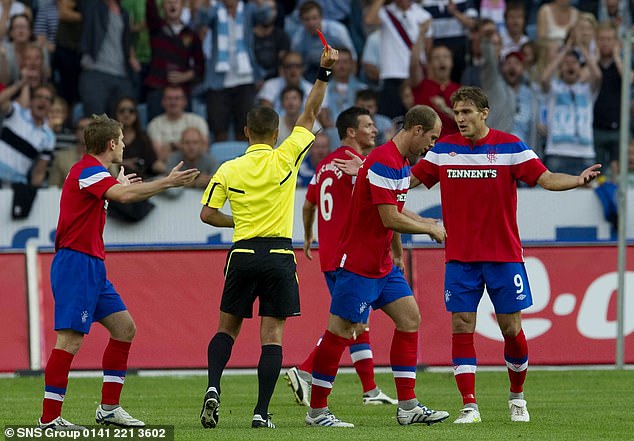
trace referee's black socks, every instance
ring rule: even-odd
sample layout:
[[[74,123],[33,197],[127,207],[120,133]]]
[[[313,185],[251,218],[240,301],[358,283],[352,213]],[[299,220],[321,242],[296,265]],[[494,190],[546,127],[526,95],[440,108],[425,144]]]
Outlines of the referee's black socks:
[[[259,388],[258,401],[254,410],[254,414],[260,414],[265,420],[267,417],[269,404],[272,396],[281,370],[282,360],[282,348],[280,345],[270,344],[268,345],[263,345],[258,367],[258,376]]]
[[[217,332],[211,340],[208,346],[208,387],[215,387],[220,395],[220,379],[224,369],[230,358],[234,341],[232,337],[225,333]]]

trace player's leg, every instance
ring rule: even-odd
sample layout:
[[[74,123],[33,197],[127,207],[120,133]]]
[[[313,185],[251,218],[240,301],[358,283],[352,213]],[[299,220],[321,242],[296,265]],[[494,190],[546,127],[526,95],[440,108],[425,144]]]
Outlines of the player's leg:
[[[282,338],[285,322],[285,318],[270,317],[264,316],[261,320],[260,332],[261,348],[261,355],[259,361],[257,370],[258,374],[258,399],[254,411],[254,416],[252,422],[252,427],[257,428],[276,428],[270,420],[268,409],[281,369],[282,363]]]
[[[477,361],[474,343],[474,336],[476,320],[476,311],[484,289],[484,281],[480,263],[466,263],[453,261],[446,264],[445,281],[445,307],[451,313],[452,327],[452,359],[454,370],[454,377],[461,396],[463,405],[460,415],[454,422],[460,424],[479,423],[481,418],[476,399],[475,384]]]
[[[521,327],[521,313],[518,312],[510,314],[498,314],[497,318],[504,337],[504,355],[510,382],[509,402],[508,402],[511,415],[511,420],[515,422],[529,422],[530,418],[524,396],[523,388],[528,368],[528,347],[525,335]]]
[[[341,356],[348,345],[350,339],[357,330],[360,324],[366,323],[369,313],[369,306],[378,296],[378,284],[380,279],[367,278],[342,269],[337,272],[335,284],[332,295],[328,327],[315,355],[313,366],[310,409],[306,417],[306,424],[333,427],[353,427],[351,423],[346,423],[336,418],[328,409],[328,399],[338,368]]]
[[[399,402],[385,394],[376,384],[375,379],[373,355],[371,347],[370,334],[370,328],[366,325],[362,331],[350,340],[350,354],[356,372],[361,382],[363,391],[363,404],[367,405],[396,404]]]
[[[488,291],[495,309],[499,326],[504,338],[504,356],[507,367],[510,383],[510,389],[508,402],[512,422],[526,422],[530,421],[523,390],[528,367],[528,347],[521,323],[521,310],[528,308],[532,305],[532,296],[524,264],[520,262],[514,263],[487,263],[485,275]]]
[[[399,269],[395,266],[391,273],[384,279],[380,295],[376,301],[372,303],[372,307],[381,309],[394,321],[395,329],[390,352],[390,361],[396,386],[398,402],[397,417],[399,424],[406,425],[417,423],[431,424],[442,421],[448,417],[448,412],[430,409],[420,403],[415,394],[418,341],[418,331],[420,324],[420,312],[411,290]]]
[[[328,407],[328,397],[332,389],[341,357],[349,343],[355,329],[354,323],[331,313],[329,319],[328,327],[320,344],[317,349],[313,365],[310,399],[310,407],[305,420],[308,425],[332,427],[353,427],[352,424],[341,421],[332,414]]]
[[[68,376],[73,358],[80,348],[83,341],[84,334],[70,329],[61,329],[57,331],[57,338],[55,346],[50,355],[45,370],[45,390],[42,409],[42,414],[38,424],[42,427],[53,427],[57,428],[70,427],[75,426],[61,417],[61,411],[68,383]]]
[[[310,406],[310,391],[312,376],[314,358],[318,348],[324,335],[320,336],[312,350],[303,362],[296,366],[289,368],[285,375],[288,384],[292,391],[296,402],[301,405]],[[328,290],[331,297],[335,284],[335,271],[326,271],[324,275]]]
[[[68,383],[68,376],[73,358],[80,348],[85,334],[90,330],[99,293],[105,277],[105,268],[102,261],[85,254],[62,248],[55,254],[51,267],[51,283],[55,304],[55,329],[57,333],[56,345],[52,351],[45,369],[45,390],[42,415],[39,421],[40,427],[51,427],[63,429],[76,426],[60,417]]]
[[[103,376],[102,395],[101,402],[96,411],[96,421],[101,424],[110,424],[127,427],[143,427],[144,423],[128,414],[120,405],[120,397],[127,371],[127,363],[132,341],[136,332],[136,326],[131,316],[123,304],[119,296],[108,282],[109,290],[100,297],[96,313],[97,317],[105,312],[106,316],[98,320],[110,333],[110,339],[104,351],[102,360]]]

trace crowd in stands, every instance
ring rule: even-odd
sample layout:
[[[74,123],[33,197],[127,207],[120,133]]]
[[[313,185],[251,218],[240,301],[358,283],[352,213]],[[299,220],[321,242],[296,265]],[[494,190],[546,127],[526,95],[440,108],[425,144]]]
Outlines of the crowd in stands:
[[[255,104],[271,106],[280,114],[280,140],[290,133],[317,73],[322,44],[316,30],[321,29],[329,44],[340,51],[314,131],[321,133],[302,167],[297,185],[307,185],[318,161],[341,144],[333,123],[341,111],[356,104],[369,110],[378,129],[377,144],[388,141],[399,128],[401,117],[410,106],[423,103],[436,109],[443,122],[443,135],[457,131],[449,97],[463,84],[483,87],[490,101],[488,126],[515,134],[538,153],[550,170],[576,174],[595,161],[603,164],[603,176],[613,180],[617,176],[623,63],[623,30],[631,24],[632,0],[102,0],[0,0],[0,183],[4,186],[61,186],[68,169],[84,152],[81,133],[93,114],[106,113],[122,122],[125,146],[124,167],[148,180],[167,173],[180,160],[203,171],[192,186],[203,189],[220,163],[245,151],[247,145],[243,130],[247,111]],[[634,104],[630,104],[630,119],[634,118]]]

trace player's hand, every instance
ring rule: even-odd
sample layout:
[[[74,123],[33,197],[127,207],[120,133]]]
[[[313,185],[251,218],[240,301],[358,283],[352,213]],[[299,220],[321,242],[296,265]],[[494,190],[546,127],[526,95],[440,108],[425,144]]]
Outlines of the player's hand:
[[[117,179],[118,182],[123,185],[137,184],[142,182],[142,178],[136,175],[138,174],[135,173],[125,174],[124,166],[121,166]]]
[[[347,150],[345,152],[351,159],[347,160],[343,159],[334,159],[335,166],[348,175],[357,176],[359,169],[363,163],[363,160],[353,153]]]
[[[173,187],[179,187],[187,185],[191,183],[200,175],[200,170],[193,168],[195,169],[180,170],[185,163],[181,160],[171,171],[167,177]]]
[[[599,176],[601,172],[600,173],[601,164],[594,164],[583,171],[579,176],[579,181],[578,186],[586,185]]]
[[[311,246],[314,240],[312,234],[309,236],[305,236],[303,247],[304,253],[308,259],[312,261],[312,257]]]
[[[445,230],[444,226],[443,226],[439,224],[433,224],[431,225],[430,226],[430,232],[428,233],[431,238],[438,243],[443,243],[446,238],[447,234]]]

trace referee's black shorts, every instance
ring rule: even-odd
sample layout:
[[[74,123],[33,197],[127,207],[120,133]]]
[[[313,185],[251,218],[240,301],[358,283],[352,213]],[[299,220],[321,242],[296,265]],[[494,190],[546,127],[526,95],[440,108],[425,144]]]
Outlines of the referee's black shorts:
[[[281,317],[298,316],[300,312],[300,308],[295,256],[291,240],[286,238],[253,238],[236,242],[232,247],[228,254],[225,267],[225,283],[220,307],[221,311],[244,318],[251,318],[253,314],[253,302],[259,297],[259,316]]]

